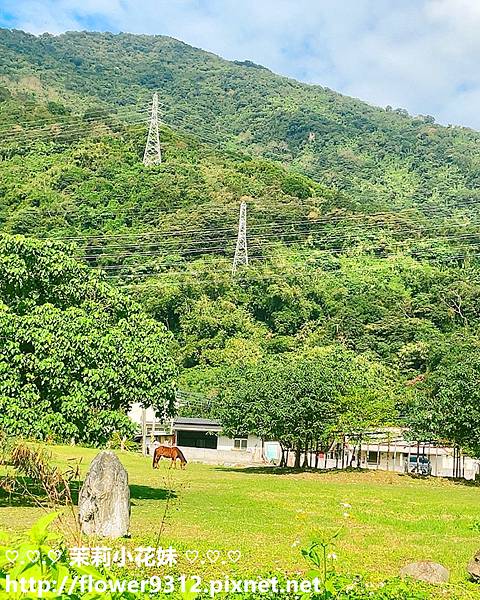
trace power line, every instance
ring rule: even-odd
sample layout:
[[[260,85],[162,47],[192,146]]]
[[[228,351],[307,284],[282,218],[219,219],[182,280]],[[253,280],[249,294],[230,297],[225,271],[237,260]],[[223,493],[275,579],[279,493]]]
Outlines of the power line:
[[[320,224],[330,224],[354,221],[368,221],[368,226],[377,226],[390,225],[393,229],[401,218],[414,219],[418,222],[418,216],[436,216],[445,209],[432,207],[419,215],[411,215],[412,211],[418,211],[418,208],[409,208],[395,214],[386,212],[370,213],[364,213],[345,215],[331,214],[313,219],[306,218],[288,221],[274,221],[274,224],[296,225],[307,224],[311,225]],[[79,241],[97,239],[107,239],[133,237],[140,237],[161,234],[163,232],[152,231],[150,232],[111,234],[97,234],[77,236],[49,236],[49,239],[56,239],[74,241]],[[180,236],[189,231],[217,231],[226,230],[231,231],[233,225],[225,228],[197,229],[193,230],[184,228],[176,231]],[[475,226],[479,223],[456,223],[448,222],[444,224],[437,224],[436,227],[464,227]],[[96,217],[109,214],[113,216],[123,213],[119,212],[100,213],[83,215],[87,218]],[[166,216],[174,214],[165,212],[165,208],[145,214],[149,216],[159,214]],[[130,209],[122,214],[128,215],[138,214],[140,207]],[[480,200],[473,202],[459,204],[458,207],[475,206]],[[224,207],[218,207],[218,212],[224,214]],[[252,226],[253,229],[265,226],[257,224]],[[183,204],[178,208],[191,209]],[[63,216],[61,213],[48,216]],[[429,223],[427,227],[433,227]],[[392,222],[392,218],[397,219]]]
[[[32,141],[45,141],[45,138],[49,136],[72,135],[76,133],[85,133],[86,129],[92,126],[100,125],[110,130],[114,127],[120,127],[124,129],[130,127],[147,124],[150,120],[145,117],[139,117],[133,120],[129,121],[108,122],[95,119],[81,123],[63,124],[52,123],[51,125],[36,129],[32,131],[10,132],[7,134],[0,135],[0,142],[7,142],[31,140]]]
[[[105,279],[149,279],[148,283],[154,283],[157,278],[165,279],[171,277],[177,279],[180,277],[205,277],[207,271],[196,268],[192,270],[191,265],[186,265],[187,270],[175,271],[171,270],[162,272],[138,273],[130,273],[105,275]],[[345,255],[345,249],[331,249],[322,251],[320,256],[313,257],[297,255],[293,257],[287,254],[281,255],[280,258],[287,258],[287,265],[293,266],[299,264],[307,267],[305,274],[310,273],[312,268],[320,261],[324,260],[326,254],[332,256],[342,254],[345,258],[354,259],[371,253],[365,251],[362,255],[356,254]],[[431,257],[433,249],[422,252],[416,252],[405,254],[400,251],[384,253],[381,257],[376,258],[386,259],[395,257],[406,256],[415,260],[422,257]],[[436,257],[441,261],[452,260],[456,261],[461,259],[476,258],[480,255],[480,253],[458,253],[442,254]],[[251,257],[255,263],[273,262],[279,256],[267,257],[259,255]],[[248,279],[256,279],[261,280],[273,277],[273,274],[261,274],[249,272]],[[228,275],[227,266],[224,271],[219,271],[217,263],[215,273],[218,274]],[[277,273],[278,278],[281,279],[281,275]]]
[[[146,123],[149,121],[149,112],[145,108],[146,104],[150,98],[146,97],[138,101],[137,105],[132,105],[122,108],[118,108],[112,112],[111,105],[98,108],[98,114],[91,114],[93,110],[88,110],[83,113],[77,113],[64,115],[65,118],[60,120],[53,120],[49,117],[41,119],[31,119],[27,121],[19,122],[12,124],[0,126],[0,132],[6,131],[15,135],[23,131],[12,131],[12,128],[19,127],[28,134],[28,130],[47,128],[54,126],[68,126],[70,122],[74,127],[81,123],[86,123],[98,121],[104,121],[113,118],[126,119],[143,117]],[[169,112],[175,115],[181,115],[190,117],[194,116],[189,110],[176,106]]]
[[[123,114],[115,113],[111,113],[107,115],[99,115],[86,117],[81,115],[70,115],[67,120],[51,121],[36,121],[41,124],[37,125],[35,121],[30,122],[31,127],[26,127],[16,123],[0,126],[0,139],[6,137],[10,137],[14,138],[23,135],[28,135],[36,131],[46,131],[50,132],[52,128],[79,128],[84,125],[88,125],[92,123],[99,122],[103,124],[108,124],[107,120],[112,118],[133,119],[141,119],[145,122],[149,122],[147,111],[136,111]],[[128,124],[128,120],[123,123]]]
[[[8,127],[8,132],[0,136],[0,140],[9,138],[14,139],[19,138],[32,139],[35,132],[41,133],[43,132],[49,136],[52,132],[52,128],[59,128],[59,133],[71,133],[77,131],[85,132],[85,125],[96,123],[104,125],[110,128],[113,125],[120,125],[127,127],[132,124],[145,123],[151,121],[151,116],[149,119],[143,110],[142,112],[120,113],[112,113],[111,115],[95,116],[84,118],[79,116],[72,122],[64,121],[50,122],[40,126],[20,131],[12,131],[12,126]],[[173,118],[174,122],[183,123],[191,127],[191,115],[188,111],[176,110],[175,113],[183,114],[183,118]],[[195,134],[199,140],[201,135],[206,141],[218,143],[220,141],[212,135],[205,132]],[[108,122],[112,117],[127,118],[133,119],[130,121]],[[225,129],[220,132],[231,135],[229,131]],[[169,125],[173,129],[179,129],[174,125]],[[185,134],[191,136],[192,132],[185,132]],[[190,119],[187,122],[186,118]]]
[[[96,206],[87,206],[81,208],[86,208],[92,211],[91,213],[80,213],[78,207],[71,209],[64,208],[48,216],[65,216],[72,214],[77,217],[101,217],[142,214],[148,217],[158,215],[168,216],[175,210],[190,209],[190,206],[186,206],[184,202],[179,202],[160,207],[156,207],[152,208],[139,205],[127,208],[117,207],[108,211],[96,212]],[[403,210],[397,213],[361,213],[357,215],[327,215],[323,218],[342,220],[352,218],[374,218],[378,216],[384,215],[389,217],[389,221],[393,224],[392,217],[405,216],[413,216],[408,213],[415,211],[421,213],[415,216],[425,216],[419,207],[411,207]],[[306,208],[316,208],[315,201],[323,200],[321,196],[315,197],[314,195],[309,203],[306,203]],[[446,210],[446,208],[438,207],[424,208],[426,213],[438,213]],[[473,205],[478,204],[480,200],[460,203],[453,208],[467,207]],[[108,198],[123,198],[123,195],[117,195],[113,194]],[[209,199],[200,206],[208,205],[214,199],[208,198]],[[25,210],[37,210],[37,207],[29,206]],[[216,211],[224,210],[224,207],[214,207]],[[320,220],[318,219],[307,219],[313,222]],[[50,207],[42,207],[46,211]]]
[[[91,108],[86,107],[83,113],[69,113],[61,115],[65,120],[52,121],[56,124],[64,123],[66,119],[71,120],[79,119],[78,120],[106,118],[111,115],[116,116],[123,116],[131,113],[140,114],[146,114],[145,106],[150,97],[145,94],[145,96],[137,99],[137,103],[126,106],[117,106],[112,110],[112,106],[110,103],[103,106],[97,105]],[[29,119],[25,121],[17,121],[15,125],[21,127],[27,127],[31,125],[37,126],[37,124],[44,125],[50,124],[54,115],[51,114],[39,119]],[[11,128],[11,125],[0,126],[0,131]],[[36,106],[46,108],[42,105]]]
[[[154,111],[152,106],[152,119],[154,115]],[[443,209],[439,208],[435,210],[438,212],[442,210]],[[97,117],[91,117],[91,119],[97,119]],[[79,215],[79,218],[81,218],[81,215]],[[158,97],[157,100],[158,102]],[[152,123],[151,124],[152,126]],[[161,156],[160,157],[161,159]]]
[[[386,212],[353,214],[354,215],[339,215],[331,214],[315,219],[305,218],[301,221],[314,224],[328,221],[333,222],[345,221],[362,219],[372,221],[386,216],[385,223],[394,226],[400,218],[415,219],[419,222],[419,217],[446,216],[447,207],[418,207],[407,208],[395,214]],[[72,213],[77,219],[107,217],[144,215],[145,218],[160,215],[166,217],[173,215],[174,210],[191,209],[182,203],[177,203],[164,207],[158,207],[154,209],[138,206],[127,208],[120,207],[110,211],[96,212],[94,207],[86,207],[91,211],[85,214],[79,213],[78,209],[70,210],[58,210],[52,214],[47,211],[51,210],[45,206],[43,210],[48,212],[45,216],[50,218],[61,217],[65,218]],[[468,201],[458,202],[451,210],[476,206],[480,201],[475,198]],[[465,223],[450,222],[442,226],[457,227],[466,227],[475,225],[475,222]],[[67,236],[72,239],[78,240],[89,237],[106,237],[106,234],[96,234],[91,236]],[[114,234],[121,238],[127,235],[145,235],[143,234]],[[30,206],[23,209],[38,212],[35,207]],[[217,212],[224,212],[224,207],[214,207]],[[208,201],[200,206],[208,206]],[[370,225],[377,225],[373,221]],[[257,215],[262,216],[260,211]],[[392,222],[392,218],[397,219]],[[67,239],[66,235],[62,239]]]
[[[138,258],[143,257],[155,258],[166,257],[162,264],[184,261],[187,256],[206,254],[225,254],[228,248],[228,238],[224,236],[214,236],[207,240],[199,239],[190,240],[189,245],[185,246],[185,239],[168,238],[168,233],[164,232],[161,238],[150,239],[146,245],[137,239],[126,241],[124,245],[112,244],[105,246],[88,246],[88,252],[99,250],[97,254],[86,254],[81,257],[87,260],[103,261],[109,258],[126,260],[130,257]],[[460,247],[465,250],[474,247],[478,244],[479,233],[455,233],[419,239],[416,243],[422,245],[453,241],[458,243],[463,241],[467,243]],[[276,246],[282,241],[280,234],[276,229],[285,226],[280,223],[269,227],[265,232],[251,236],[250,247],[261,251]],[[307,230],[290,232],[286,241],[292,244],[287,252],[291,252],[293,244],[304,243],[309,243],[309,252],[321,250],[316,244],[319,240],[316,236],[318,231]],[[320,239],[327,247],[323,250],[336,250],[327,244],[340,242],[351,243],[351,237],[355,234],[365,233],[360,227],[356,230],[349,229],[340,233],[332,232],[327,233],[322,232]],[[368,238],[359,240],[365,244],[378,244],[382,240]],[[412,233],[411,228],[396,229],[394,234]],[[118,268],[126,268],[132,264],[125,262]],[[112,268],[111,264],[93,268]],[[397,245],[411,240],[396,240]],[[179,258],[175,259],[168,254],[178,254]],[[428,231],[422,229],[421,233],[425,235]],[[345,246],[337,249],[345,252]],[[204,233],[201,229],[191,231]]]
[[[98,108],[98,113],[93,115],[91,109],[86,112],[66,115],[65,118],[60,120],[52,120],[49,118],[37,119],[0,126],[0,132],[5,131],[13,136],[23,133],[29,133],[33,130],[49,129],[53,126],[62,127],[66,127],[70,126],[76,127],[84,123],[89,123],[99,121],[107,121],[113,118],[122,119],[134,118],[135,119],[142,118],[145,122],[149,122],[150,116],[145,107],[148,98],[144,97],[141,101],[141,106],[139,106],[141,100],[135,105],[119,108],[112,113],[111,105]],[[186,117],[192,118],[192,113],[186,109],[175,106],[171,112],[175,115],[182,115]],[[11,131],[16,127],[20,127],[22,131]]]
[[[84,258],[95,259],[103,257],[149,255],[160,255],[170,252],[185,254],[202,251],[209,252],[216,249],[225,250],[228,246],[228,239],[227,232],[233,230],[228,228],[223,236],[221,231],[212,237],[198,239],[198,235],[205,235],[207,231],[201,230],[188,232],[188,235],[197,236],[197,239],[187,240],[185,236],[180,238],[176,235],[170,235],[166,233],[155,238],[146,239],[142,238],[127,239],[120,245],[115,237],[113,244],[108,242],[102,246],[86,246]],[[317,236],[321,234],[321,240],[326,244],[333,242],[342,242],[351,243],[352,237],[360,237],[359,241],[366,243],[381,242],[381,238],[375,237],[365,237],[365,228],[360,225],[340,232],[322,232],[310,229],[293,231],[284,234],[284,227],[281,223],[249,236],[251,248],[263,243],[267,246],[270,239],[274,238],[273,244],[284,243],[297,243],[306,242],[314,247],[319,240]],[[415,232],[412,228],[406,227],[392,231],[371,230],[371,234],[389,234],[396,240],[405,234],[421,233],[424,237],[417,239],[418,243],[449,241],[476,241],[480,236],[480,232],[445,234],[432,237],[425,237],[429,233],[435,233],[435,228]]]
[[[6,133],[0,134],[0,142],[5,141],[10,141],[20,139],[32,139],[37,134],[37,139],[44,139],[44,135],[60,134],[65,133],[72,133],[80,131],[84,132],[85,129],[93,125],[101,125],[110,129],[113,126],[127,127],[131,125],[137,125],[141,123],[147,124],[150,119],[146,116],[132,116],[132,120],[126,121],[107,121],[96,118],[70,123],[51,123],[42,127],[34,128],[30,131],[26,130],[16,131],[11,130]]]
[[[103,118],[101,114],[99,117],[90,117],[90,120],[95,121],[99,120]],[[309,235],[311,235],[307,232],[298,232],[300,233],[294,235]],[[394,231],[389,233],[397,233],[402,231],[402,230],[397,229],[392,230]],[[98,236],[93,236],[95,237],[90,239],[103,239]],[[154,112],[154,107],[152,107],[152,118],[153,120]],[[339,217],[340,220],[346,220],[346,217],[342,216],[344,217]],[[53,124],[49,124],[45,127],[49,127],[51,128]],[[436,211],[437,212],[442,210],[440,207],[439,209],[435,209]],[[148,235],[146,234],[136,234],[142,236]],[[156,235],[156,232],[152,232],[151,235]],[[100,258],[97,256],[95,256],[91,258]],[[309,225],[313,224],[311,223],[313,222],[309,221]],[[290,231],[289,236],[293,235]],[[365,218],[365,215],[362,215],[362,218]],[[383,214],[387,214],[390,216],[388,212]],[[371,225],[378,225],[373,223],[372,223]],[[210,247],[210,251],[214,248]],[[246,243],[245,245],[245,252],[246,250]],[[158,102],[158,96],[157,98],[157,104]],[[152,119],[151,121],[151,126],[152,124]],[[157,128],[158,126],[158,121],[157,123]],[[184,230],[183,235],[185,232]],[[141,121],[144,122],[144,120]],[[221,248],[218,249],[221,250]],[[154,103],[155,105],[155,100]],[[212,139],[214,138],[209,138]],[[108,236],[103,236],[106,237]],[[81,238],[76,238],[79,239]],[[248,262],[248,257],[247,260]]]
[[[149,249],[145,251],[142,246],[134,250],[128,250],[120,246],[117,252],[112,252],[110,247],[98,248],[110,252],[100,252],[96,254],[81,255],[84,260],[95,260],[109,258],[123,258],[143,256],[156,257],[164,256],[170,253],[181,255],[179,260],[188,255],[201,254],[226,253],[228,249],[228,240],[224,238],[209,238],[209,246],[199,244],[205,244],[205,240],[195,240],[190,243],[194,245],[185,247],[169,246],[169,242],[154,243],[148,245]],[[325,243],[334,242],[352,242],[348,236],[341,237],[337,235],[324,235],[320,238],[315,238],[311,232],[298,232],[295,237],[303,236],[302,238],[290,240],[289,249],[295,244],[309,242],[309,251],[322,249],[314,245],[318,240]],[[418,242],[423,244],[453,241],[464,241],[468,243],[461,247],[467,248],[479,244],[480,233],[469,235],[453,235],[439,236],[419,239]],[[269,233],[258,236],[251,236],[250,248],[259,249],[278,246],[282,242],[277,233]],[[360,241],[366,244],[373,243],[378,244],[380,240],[363,238]],[[401,243],[411,242],[410,238]],[[213,245],[221,241],[222,245]],[[270,241],[273,237],[275,241]],[[400,240],[396,240],[397,245]],[[329,249],[327,245],[325,249]],[[156,251],[153,247],[157,247]]]
[[[357,254],[348,254],[345,248],[331,248],[331,249],[316,250],[322,256],[312,256],[310,250],[308,255],[290,252],[282,254],[278,253],[271,255],[257,254],[251,255],[252,266],[260,262],[274,262],[276,258],[299,259],[308,264],[323,259],[325,255],[342,255],[350,257],[359,255]],[[466,252],[466,248],[456,248],[452,247],[440,253],[433,248],[419,250],[415,250],[405,253],[406,249],[398,248],[394,251],[385,252],[380,256],[375,256],[378,258],[394,257],[403,254],[407,254],[413,258],[430,257],[432,253],[436,253],[438,258],[465,258],[478,256],[478,253]],[[118,264],[90,267],[94,270],[109,272],[125,270],[125,276],[137,277],[149,276],[153,273],[146,273],[142,272],[136,273],[129,273],[128,269],[134,268],[141,269],[151,269],[156,265],[140,264],[125,264]],[[177,261],[165,261],[158,265],[159,268],[163,268],[185,266],[184,272],[188,274],[191,263],[186,263],[179,260]],[[372,254],[372,250],[364,249],[362,256]],[[478,250],[478,245],[471,249]],[[210,256],[218,256],[212,253]]]
[[[128,129],[129,126],[147,123],[151,121],[143,112],[141,114],[135,113],[118,115],[126,120],[127,116],[130,120],[108,121],[107,119],[118,116],[114,114],[110,117],[94,117],[72,122],[71,123],[63,121],[57,122],[52,122],[29,130],[16,131],[12,131],[10,126],[9,131],[1,135],[0,133],[0,141],[5,141],[19,139],[25,139],[34,140],[37,133],[37,139],[44,139],[44,135],[51,135],[53,130],[58,129],[58,134],[72,134],[76,132],[85,132],[85,127],[95,124],[100,124],[105,126],[110,129],[113,126],[121,126]],[[218,138],[211,134],[204,132],[199,132],[191,127],[191,115],[184,110],[182,118],[173,118],[167,126],[172,130],[176,130],[181,133],[178,124],[184,124],[189,127],[189,131],[183,131],[184,134],[190,136],[194,135],[200,141],[202,137],[207,142],[215,144],[219,143]],[[231,136],[226,129],[225,134]],[[182,111],[178,111],[182,116]]]

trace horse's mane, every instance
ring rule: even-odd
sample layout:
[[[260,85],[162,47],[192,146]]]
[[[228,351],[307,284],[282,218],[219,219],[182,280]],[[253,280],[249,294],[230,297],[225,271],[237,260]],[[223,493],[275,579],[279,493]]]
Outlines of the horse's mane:
[[[187,461],[183,453],[180,449],[181,448],[176,447],[178,454],[183,462],[186,463],[187,463]]]

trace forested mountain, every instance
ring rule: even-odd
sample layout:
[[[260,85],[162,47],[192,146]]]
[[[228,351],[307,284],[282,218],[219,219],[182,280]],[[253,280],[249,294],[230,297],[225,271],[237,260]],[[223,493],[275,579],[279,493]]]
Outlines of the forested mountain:
[[[0,220],[7,232],[75,238],[91,266],[107,266],[112,274],[135,274],[137,265],[147,266],[143,273],[160,271],[203,253],[232,255],[239,199],[247,197],[252,258],[264,258],[272,244],[282,243],[337,253],[357,247],[382,256],[404,251],[421,258],[462,261],[467,255],[475,258],[478,246],[477,189],[478,133],[466,129],[439,127],[426,118],[410,118],[402,111],[386,111],[316,86],[309,86],[282,78],[252,63],[234,64],[166,37],[78,33],[37,37],[17,31],[0,30],[1,80],[0,96],[2,175],[0,183]],[[145,141],[147,111],[153,90],[158,90],[163,103],[166,123],[161,134],[165,163],[154,169],[145,169],[140,161]],[[147,234],[138,244],[130,235]],[[82,238],[102,234],[101,241]]]
[[[165,323],[174,334],[182,386],[213,395],[221,377],[235,365],[257,365],[277,354],[298,355],[323,347],[340,346],[360,355],[401,384],[424,381],[453,351],[475,354],[479,346],[480,273],[478,267],[480,134],[466,128],[437,126],[430,117],[410,117],[405,111],[377,108],[317,86],[308,86],[276,75],[253,63],[232,63],[169,38],[123,34],[69,33],[57,37],[0,30],[0,227],[4,233],[63,240],[62,252],[74,254],[116,285],[126,286],[156,320]],[[164,117],[161,133],[164,162],[148,168],[141,163],[146,137],[148,109],[153,91],[159,91]],[[232,279],[231,272],[240,200],[247,200],[250,265]],[[403,415],[410,394],[406,391],[398,408]],[[15,267],[7,274],[15,288]]]
[[[206,141],[230,143],[251,153],[281,161],[327,185],[351,192],[363,210],[374,211],[419,205],[427,210],[432,206],[451,207],[466,200],[477,199],[480,170],[480,135],[473,130],[435,125],[429,116],[409,117],[404,110],[381,109],[318,86],[311,86],[278,76],[251,62],[232,63],[168,37],[121,34],[71,32],[55,37],[47,34],[37,37],[17,31],[0,30],[0,77],[5,88],[20,92],[24,105],[12,110],[18,122],[28,122],[38,119],[38,112],[29,108],[27,100],[33,96],[50,102],[54,122],[63,118],[71,124],[71,115],[101,109],[108,115],[118,114],[124,120],[135,121],[143,113],[153,90],[159,92],[166,123],[192,132]],[[9,111],[8,98],[2,109],[2,122]],[[19,127],[19,135],[26,130]]]

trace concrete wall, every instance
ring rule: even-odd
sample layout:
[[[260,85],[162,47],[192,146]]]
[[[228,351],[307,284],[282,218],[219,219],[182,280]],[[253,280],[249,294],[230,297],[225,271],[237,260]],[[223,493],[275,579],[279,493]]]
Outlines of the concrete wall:
[[[378,465],[374,462],[367,462],[367,453],[362,450],[361,457],[361,468],[378,468],[382,470],[389,470],[397,472],[404,472],[407,458],[403,452],[392,452],[381,451],[379,455]],[[438,448],[439,449],[432,448],[425,454],[430,462],[433,476],[446,477],[453,477],[454,465],[453,453],[450,449]],[[478,471],[478,461],[468,457],[463,457],[461,463],[463,466],[463,475],[465,479],[474,480]],[[416,451],[410,453],[416,456]]]
[[[189,462],[200,462],[210,464],[225,465],[229,466],[240,465],[264,464],[262,457],[261,447],[245,451],[241,451],[230,449],[224,449],[225,447],[214,449],[194,448],[181,446],[180,448]]]
[[[235,451],[234,446],[234,439],[219,434],[218,438],[217,449],[223,451]],[[262,443],[261,439],[256,436],[249,435],[247,438],[247,450],[241,452],[245,453],[246,452],[253,453],[262,449]]]

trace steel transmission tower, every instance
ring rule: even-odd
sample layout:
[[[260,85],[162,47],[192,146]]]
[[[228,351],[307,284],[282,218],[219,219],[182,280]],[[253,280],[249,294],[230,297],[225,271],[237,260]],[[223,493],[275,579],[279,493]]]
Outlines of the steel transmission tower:
[[[159,135],[158,120],[158,94],[155,92],[153,96],[151,116],[149,130],[145,149],[143,159],[143,164],[147,166],[160,164],[162,162],[162,158]]]
[[[247,237],[246,234],[246,216],[247,206],[245,201],[242,201],[240,207],[240,212],[238,234],[236,248],[232,268],[232,275],[235,275],[239,266],[244,265],[248,265]]]

